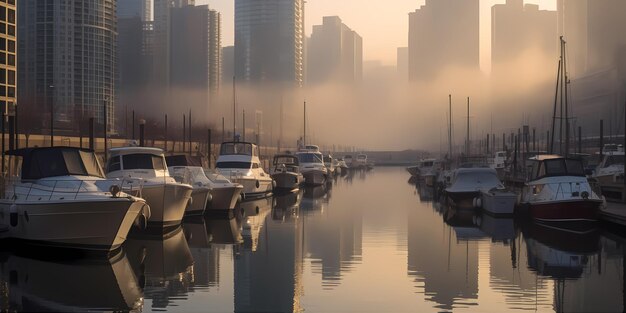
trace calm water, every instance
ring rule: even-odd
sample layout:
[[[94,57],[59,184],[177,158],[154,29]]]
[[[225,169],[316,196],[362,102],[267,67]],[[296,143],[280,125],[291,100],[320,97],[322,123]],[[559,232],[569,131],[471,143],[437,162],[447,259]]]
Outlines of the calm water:
[[[4,252],[0,260],[0,311],[41,310],[70,311],[91,309],[184,312],[426,312],[457,311],[501,312],[506,310],[549,311],[624,311],[624,238],[600,229],[584,234],[576,234],[507,219],[497,219],[464,211],[455,211],[433,202],[432,191],[408,182],[408,174],[401,168],[378,168],[371,172],[339,178],[331,188],[307,189],[299,193],[242,204],[243,216],[187,221],[182,228],[162,238],[134,238],[127,241],[121,252],[110,258],[46,257]]]

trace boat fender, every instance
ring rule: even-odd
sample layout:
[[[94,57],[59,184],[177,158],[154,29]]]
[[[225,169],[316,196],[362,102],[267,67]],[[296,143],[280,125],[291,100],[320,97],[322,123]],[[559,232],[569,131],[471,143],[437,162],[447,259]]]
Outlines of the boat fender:
[[[18,224],[18,215],[17,208],[16,204],[12,204],[9,211],[10,219],[10,224],[12,227],[16,227]]]
[[[482,199],[479,197],[475,199],[475,207],[477,208],[481,208],[482,206]]]
[[[260,186],[260,181],[258,180],[256,180],[256,188],[259,188]]]
[[[148,205],[147,204],[142,207],[142,208],[134,223],[139,229],[143,230],[147,229],[147,224],[149,219],[151,215],[151,211]]]
[[[188,207],[193,205],[193,197],[190,197],[188,200],[187,205]]]
[[[207,197],[207,202],[211,202],[212,200],[212,195],[210,192]]]
[[[276,188],[276,181],[274,180],[272,180],[272,188]],[[297,182],[297,179],[296,180]]]
[[[590,196],[589,192],[585,191],[584,190],[581,194],[581,197],[586,200],[588,200]]]

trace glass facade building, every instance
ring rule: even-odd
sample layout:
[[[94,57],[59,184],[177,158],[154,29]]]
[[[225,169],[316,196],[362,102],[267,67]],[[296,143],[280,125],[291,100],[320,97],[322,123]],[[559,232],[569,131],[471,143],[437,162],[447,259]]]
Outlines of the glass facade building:
[[[0,108],[6,114],[12,114],[16,103],[17,73],[16,62],[17,44],[16,37],[17,39],[16,26],[17,21],[16,12],[16,0],[1,0],[0,3]]]

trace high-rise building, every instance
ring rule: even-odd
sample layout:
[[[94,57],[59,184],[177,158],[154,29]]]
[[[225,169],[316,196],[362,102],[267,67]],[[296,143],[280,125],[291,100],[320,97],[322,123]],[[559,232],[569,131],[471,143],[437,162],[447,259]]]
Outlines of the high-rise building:
[[[411,80],[423,80],[430,79],[446,67],[461,67],[465,69],[479,70],[479,0],[426,0],[425,5],[413,12],[409,13],[409,75]]]
[[[144,22],[152,20],[152,0],[120,0],[117,4],[117,15],[118,19],[127,18],[138,17]]]
[[[228,46],[222,48],[222,84],[229,84],[232,80],[235,74],[234,52],[235,50],[234,46]]]
[[[397,63],[396,65],[398,74],[401,80],[406,81],[408,81],[409,77],[409,51],[408,47],[400,47],[398,48],[397,49]]]
[[[558,58],[557,11],[539,10],[539,5],[529,4],[524,5],[524,0],[507,0],[505,4],[497,4],[492,7],[491,57],[492,61],[492,69],[497,71],[498,67],[505,62],[513,59],[529,48],[537,48],[545,55],[553,59]]]
[[[362,79],[363,65],[362,39],[358,34],[343,23],[339,17],[335,16],[328,16],[323,18],[323,25],[314,25],[312,35],[308,42],[308,62],[309,70],[307,73],[307,83],[319,83],[331,81],[348,83],[353,82],[357,82]]]
[[[79,123],[90,117],[94,117],[98,123],[103,124],[106,107],[107,125],[112,126],[115,120],[116,86],[116,75],[117,71],[116,52],[117,37],[116,0],[75,0],[71,1],[59,0],[42,1],[38,0],[20,0],[18,35],[20,42],[18,46],[19,94],[20,104],[28,107],[30,112],[49,112],[53,108],[54,127],[63,130],[77,130]]]
[[[174,97],[184,103],[197,104],[199,109],[207,113],[210,98],[216,96],[219,89],[221,77],[221,17],[219,12],[209,9],[208,5],[198,6],[187,6],[171,9],[171,36],[169,49],[170,59],[170,75],[169,80],[171,89],[174,93]]]
[[[0,2],[0,35],[0,110],[2,110],[2,114],[12,114],[16,103],[17,74],[16,59],[17,49],[16,12],[17,6],[15,0]]]
[[[298,86],[302,86],[304,75],[304,0],[235,0],[235,73],[237,80],[248,82],[292,83]]]

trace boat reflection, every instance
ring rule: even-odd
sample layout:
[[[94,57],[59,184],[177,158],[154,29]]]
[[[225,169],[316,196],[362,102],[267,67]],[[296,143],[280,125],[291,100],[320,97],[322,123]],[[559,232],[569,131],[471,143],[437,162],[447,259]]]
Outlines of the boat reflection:
[[[133,268],[144,285],[144,295],[146,300],[152,300],[151,309],[163,309],[173,305],[173,301],[185,300],[192,277],[194,261],[182,228],[182,226],[162,236],[146,236],[131,238],[126,242],[125,247]]]
[[[124,251],[120,250],[112,257],[60,257],[54,258],[49,255],[28,255],[4,253],[5,258],[0,263],[0,285],[4,291],[0,294],[0,303],[5,303],[0,307],[1,311],[55,311],[59,312],[80,311],[126,311],[141,310],[143,303],[142,293],[138,280],[130,266],[129,261]]]
[[[301,202],[301,209],[308,212],[323,212],[328,205],[331,195],[330,191],[324,186],[319,186],[315,187],[308,187],[304,189],[304,193]]]
[[[211,245],[211,237],[206,226],[204,218],[200,217],[195,217],[184,221],[183,228],[184,234],[194,261],[193,270],[193,281],[190,282],[190,290],[220,285],[219,284],[219,259],[220,247]]]
[[[275,196],[273,202],[272,218],[273,220],[286,222],[298,218],[300,207],[301,202],[304,195],[304,191],[297,191],[279,196]]]
[[[266,217],[270,214],[272,206],[272,198],[264,198],[256,200],[242,203],[241,206],[241,210],[243,213],[242,233],[244,247],[256,251],[259,241],[259,235],[265,223]]]

